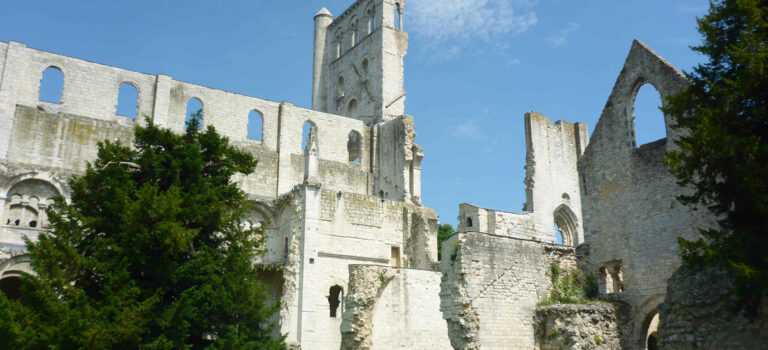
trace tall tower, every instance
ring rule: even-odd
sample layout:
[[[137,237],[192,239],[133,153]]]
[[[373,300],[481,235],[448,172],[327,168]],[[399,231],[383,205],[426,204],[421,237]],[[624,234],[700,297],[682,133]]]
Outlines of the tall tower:
[[[408,36],[403,27],[405,0],[358,0],[335,19],[325,8],[315,16],[315,32],[312,104],[313,109],[329,113],[342,115],[362,120],[369,124],[373,124],[390,120],[404,113],[405,91],[403,81],[403,59],[407,52]]]

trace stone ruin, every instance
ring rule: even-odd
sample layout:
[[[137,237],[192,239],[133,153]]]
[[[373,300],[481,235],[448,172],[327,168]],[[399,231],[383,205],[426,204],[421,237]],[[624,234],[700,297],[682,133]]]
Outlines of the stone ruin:
[[[264,270],[261,277],[273,297],[281,299],[281,310],[274,318],[290,347],[310,349],[654,349],[667,344],[673,349],[754,348],[768,343],[768,322],[749,323],[739,316],[724,316],[731,287],[720,279],[716,290],[701,282],[709,279],[680,268],[676,238],[695,238],[699,229],[715,224],[706,211],[682,206],[674,199],[681,191],[661,161],[664,151],[675,147],[673,140],[679,136],[665,116],[667,138],[637,146],[632,105],[640,87],[649,83],[664,97],[687,87],[687,77],[642,43],[635,41],[591,138],[585,124],[551,120],[535,111],[524,115],[526,142],[526,201],[522,213],[509,213],[461,203],[457,233],[443,243],[442,259],[437,259],[437,214],[421,204],[420,168],[424,153],[415,141],[414,118],[405,114],[403,63],[409,40],[403,26],[405,0],[359,0],[335,18],[325,8],[316,15],[311,110],[178,81],[169,76],[140,73],[38,50],[17,42],[0,43],[0,288],[9,298],[19,294],[19,275],[31,272],[22,237],[34,239],[48,228],[45,209],[55,195],[68,196],[67,178],[83,173],[86,162],[96,158],[96,141],[115,138],[130,145],[134,125],[143,125],[145,114],[160,126],[181,132],[193,101],[203,105],[203,126],[212,125],[237,146],[252,153],[260,162],[254,173],[235,180],[255,202],[244,224],[265,226],[267,252],[258,263],[281,267]],[[613,303],[536,307],[551,291],[550,266],[577,268],[598,278],[600,295]],[[118,92],[132,88],[137,95],[134,117],[116,115]],[[41,101],[39,91],[56,72],[63,86],[59,101]],[[261,126],[261,135],[248,135],[251,122]]]

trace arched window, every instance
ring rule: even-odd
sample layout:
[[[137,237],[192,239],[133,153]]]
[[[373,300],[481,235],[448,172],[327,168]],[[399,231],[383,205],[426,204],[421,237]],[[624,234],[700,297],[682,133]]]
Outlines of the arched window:
[[[358,20],[356,19],[354,20],[353,35],[353,45],[355,45],[360,42],[360,33],[359,29]]]
[[[302,129],[302,143],[301,147],[302,149],[306,149],[309,139],[314,136],[317,132],[317,128],[314,123],[311,122],[311,121],[307,121],[303,124]]]
[[[21,296],[21,290],[22,280],[20,276],[12,275],[14,276],[8,276],[0,279],[0,293],[3,293],[8,299],[13,300],[18,300]]]
[[[118,102],[116,110],[117,115],[126,117],[133,120],[137,116],[138,104],[138,90],[132,83],[125,82],[120,85],[118,93]]]
[[[362,137],[358,132],[353,130],[349,133],[348,138],[348,142],[347,146],[349,162],[360,163],[361,159]]]
[[[354,99],[353,99],[349,101],[349,102],[347,110],[347,116],[350,117],[355,117],[357,114],[357,106],[358,108],[357,101]]]
[[[366,13],[368,18],[367,29],[367,34],[369,34],[373,33],[376,29],[376,16],[375,5],[368,9]]]
[[[563,204],[557,208],[553,214],[554,218],[555,237],[559,244],[574,246],[578,244],[577,239],[577,218],[571,209],[567,206]]]
[[[340,58],[343,52],[342,41],[342,35],[340,32],[336,32],[334,41],[335,47],[335,58]]]
[[[196,127],[198,130],[202,128],[202,124],[204,115],[204,106],[200,99],[194,97],[190,98],[187,104],[186,113],[185,124],[187,129],[194,118],[198,120]]]
[[[646,350],[658,350],[659,337],[657,332],[659,324],[659,316],[658,311],[659,310],[655,309],[649,313],[644,320],[642,325],[643,329],[643,333],[642,333],[645,337]]]
[[[343,298],[343,289],[340,285],[335,285],[330,288],[329,293],[328,299],[329,303],[330,317],[335,318],[337,317],[339,307],[341,304],[341,312],[343,315],[343,306],[342,302]]]
[[[49,183],[41,180],[33,179],[28,179],[15,184],[8,192],[4,216],[2,223],[6,225],[33,228],[48,228],[49,224],[45,210],[52,202],[52,198],[59,195],[58,190]]]
[[[367,58],[365,58],[362,62],[361,66],[362,66],[363,73],[364,77],[368,78],[366,77],[368,76],[369,62]]]
[[[255,110],[251,110],[248,116],[247,135],[247,139],[262,141],[263,133],[263,118],[261,114]]]
[[[337,93],[337,97],[340,98],[344,97],[344,80],[343,76],[341,76],[338,78],[338,82],[337,86],[338,88]]]
[[[661,96],[651,84],[646,83],[642,83],[634,97],[633,110],[633,119],[635,139],[635,144],[639,146],[653,142],[667,137],[665,120],[664,115],[659,108],[662,106]]]
[[[466,225],[467,227],[471,227],[473,226],[473,222],[471,217],[467,217],[466,220]]]
[[[64,76],[62,72],[58,67],[50,66],[43,72],[39,90],[39,100],[43,102],[48,102],[57,104],[61,103],[63,92]]]

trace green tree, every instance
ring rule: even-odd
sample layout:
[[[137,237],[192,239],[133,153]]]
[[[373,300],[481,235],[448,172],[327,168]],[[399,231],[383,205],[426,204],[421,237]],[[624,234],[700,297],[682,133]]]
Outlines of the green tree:
[[[449,238],[454,232],[454,231],[453,227],[449,224],[444,224],[439,226],[438,231],[437,239],[438,241],[438,260],[441,260],[442,252],[442,242]]]
[[[199,131],[201,112],[188,123],[184,136],[159,128],[147,119],[148,126],[135,128],[135,149],[110,141],[99,142],[98,159],[88,165],[84,175],[70,180],[71,203],[59,198],[50,210],[51,231],[36,242],[26,242],[37,276],[25,276],[20,300],[9,300],[0,292],[0,348],[9,349],[181,349],[283,349],[283,340],[270,338],[275,325],[268,320],[280,307],[275,303],[269,303],[264,287],[257,279],[257,268],[254,263],[262,241],[259,229],[243,229],[239,224],[247,204],[245,196],[230,179],[235,173],[251,173],[257,163],[251,155],[233,147],[211,127]]]
[[[764,220],[768,215],[768,101],[768,0],[720,0],[711,2],[709,12],[698,20],[698,30],[703,36],[703,44],[692,49],[706,55],[708,62],[697,66],[689,76],[692,85],[677,95],[670,97],[663,110],[677,122],[674,127],[688,134],[676,142],[680,150],[668,152],[666,160],[679,184],[691,188],[691,192],[678,198],[684,204],[707,207],[718,219],[719,227],[702,231],[702,239],[695,241],[680,240],[682,259],[690,266],[723,266],[731,271],[741,305],[753,310],[765,295],[768,281],[768,227]]]

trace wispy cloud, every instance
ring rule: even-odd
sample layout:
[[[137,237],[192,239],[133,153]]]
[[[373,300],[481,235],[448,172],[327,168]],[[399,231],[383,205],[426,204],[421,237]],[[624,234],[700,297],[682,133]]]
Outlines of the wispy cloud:
[[[580,24],[571,22],[568,26],[564,28],[557,32],[557,34],[553,36],[546,39],[548,41],[554,46],[557,47],[565,45],[568,41],[569,36],[578,30],[581,26]]]
[[[459,124],[454,128],[453,136],[457,137],[461,137],[474,140],[482,139],[482,133],[479,128],[478,128],[474,119],[469,119]]]
[[[489,41],[496,37],[511,34],[519,34],[536,24],[538,20],[532,9],[535,4],[535,0],[417,0],[408,4],[408,12],[411,16],[408,22],[410,26],[409,31],[416,32],[437,43],[451,42],[454,46],[461,45],[472,39],[478,39]]]

